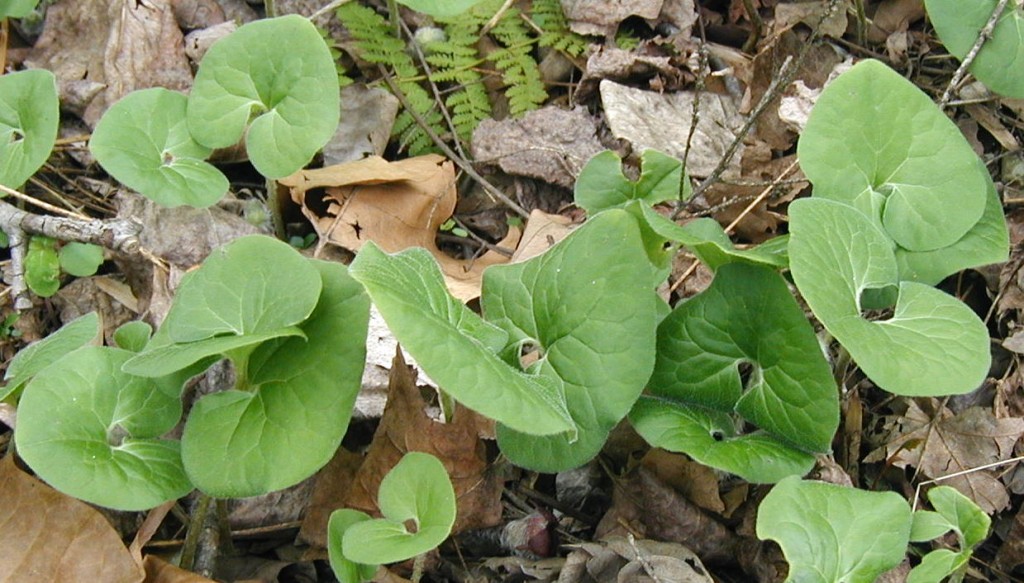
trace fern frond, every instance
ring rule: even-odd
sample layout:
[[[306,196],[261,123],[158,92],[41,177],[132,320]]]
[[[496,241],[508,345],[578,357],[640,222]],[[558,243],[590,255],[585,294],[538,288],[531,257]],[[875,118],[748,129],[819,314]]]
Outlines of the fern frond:
[[[518,9],[510,8],[491,31],[492,36],[503,45],[502,49],[492,52],[488,57],[501,72],[503,80],[507,87],[505,92],[509,102],[510,113],[514,116],[536,109],[547,100],[548,96],[543,83],[537,62],[532,54],[533,43],[537,40],[531,36],[530,31],[520,18]]]
[[[372,9],[352,1],[339,7],[336,14],[353,37],[358,57],[368,62],[381,65],[391,69],[398,87],[404,94],[410,106],[438,136],[447,133],[442,117],[431,95],[414,80],[419,72],[411,57],[405,50],[405,43],[392,35],[392,31],[385,18]],[[398,137],[400,146],[407,149],[412,156],[436,151],[433,141],[408,111],[403,111],[397,118],[392,130],[392,137]]]
[[[477,68],[481,63],[476,46],[482,26],[486,21],[486,16],[469,14],[458,18],[445,20],[446,41],[431,44],[427,47],[429,51],[426,59],[432,67],[431,80],[436,83],[452,83],[451,92],[445,101],[453,128],[459,140],[468,144],[477,125],[491,116],[492,107],[486,91],[482,83],[483,79]]]
[[[549,47],[574,57],[578,57],[585,52],[589,43],[585,37],[570,30],[559,0],[533,0],[531,18],[538,26],[543,31],[537,41],[540,46]]]

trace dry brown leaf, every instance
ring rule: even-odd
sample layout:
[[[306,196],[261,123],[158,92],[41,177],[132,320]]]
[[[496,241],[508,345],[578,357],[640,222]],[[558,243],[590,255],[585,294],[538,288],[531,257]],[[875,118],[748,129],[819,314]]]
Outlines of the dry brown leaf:
[[[289,189],[292,200],[298,204],[322,240],[356,252],[370,239],[390,254],[411,247],[423,247],[432,253],[439,263],[451,293],[459,299],[468,300],[479,296],[482,273],[487,266],[509,262],[508,258],[495,252],[488,252],[474,260],[457,260],[442,252],[436,245],[435,238],[439,227],[452,215],[456,202],[454,165],[439,155],[427,155],[391,162],[375,157],[318,169],[302,170],[280,181],[281,185]],[[518,241],[518,230],[510,229],[507,237],[497,245],[513,249]]]
[[[613,34],[623,20],[635,15],[647,19],[653,19],[657,18],[662,8],[663,0],[563,0],[562,7],[571,29],[579,34],[592,35],[606,35]]]
[[[895,33],[906,31],[910,24],[924,17],[925,13],[923,0],[883,0],[869,21],[870,25],[867,32],[867,39],[873,43],[880,43],[887,40],[889,36]]]
[[[522,235],[519,245],[513,254],[511,261],[515,263],[524,261],[541,254],[566,237],[572,230],[572,220],[562,215],[551,214],[535,209],[531,213]]]
[[[707,563],[722,563],[734,560],[741,538],[659,479],[650,471],[641,466],[616,481],[612,506],[600,522],[595,533],[596,538],[628,534],[624,525],[646,538],[679,543],[691,549]]]
[[[597,137],[597,121],[583,108],[568,109],[551,106],[527,113],[521,118],[510,118],[500,121],[484,119],[473,133],[472,151],[475,161],[498,165],[505,173],[532,177],[567,188],[571,188],[584,164],[604,148]]]
[[[44,31],[27,60],[28,66],[49,69],[57,76],[61,91],[62,105],[81,115],[90,126],[94,126],[108,106],[133,90],[158,86],[184,91],[192,85],[192,74],[184,49],[184,39],[168,0],[144,0],[109,2],[105,0],[83,0],[56,4],[48,10]]]
[[[702,508],[719,513],[724,512],[725,506],[719,494],[719,484],[715,471],[707,466],[695,462],[682,454],[669,452],[659,448],[653,448],[641,459],[641,464],[652,472],[662,481]]]
[[[458,408],[451,423],[442,423],[431,419],[424,410],[425,404],[417,387],[414,369],[406,365],[399,350],[392,365],[388,400],[383,417],[371,443],[365,460],[358,470],[345,505],[370,513],[377,513],[376,494],[381,480],[408,451],[427,452],[443,462],[454,487],[457,501],[457,516],[452,534],[470,529],[494,526],[501,521],[503,479],[489,462],[486,448],[479,435],[492,432],[493,422],[466,408]]]
[[[144,566],[146,574],[145,583],[213,583],[213,580],[201,576],[195,573],[182,569],[167,562],[160,558],[153,555],[147,555],[144,560]]]
[[[926,412],[915,400],[910,400],[908,410],[898,422],[899,435],[887,443],[881,451],[873,452],[868,460],[889,460],[897,467],[915,466],[928,478],[937,479],[1012,457],[1014,445],[1024,431],[1024,419],[1016,418],[997,419],[989,410],[974,406],[956,415],[946,407],[932,413]],[[1006,487],[989,471],[975,471],[941,481],[941,483],[955,488],[972,499],[988,514],[1004,510],[1010,502]]]
[[[125,583],[143,581],[142,570],[103,515],[85,503],[60,493],[17,468],[11,455],[7,455],[0,463],[0,492],[4,493],[0,509],[0,582],[11,583],[94,581]]]
[[[844,7],[837,10],[823,20],[830,9],[829,3],[821,2],[806,2],[784,3],[779,4],[775,7],[772,34],[778,35],[798,24],[803,24],[810,27],[820,26],[819,31],[821,35],[836,38],[841,38],[847,29],[847,9],[851,4],[850,0],[846,0]]]
[[[334,510],[342,508],[351,488],[356,473],[364,458],[361,454],[353,453],[340,446],[330,462],[317,474],[314,488],[298,536],[301,542],[323,549],[327,547],[327,528],[330,515]]]
[[[1013,572],[1018,566],[1024,564],[1024,506],[1017,511],[1017,512],[1002,545],[996,553],[995,562],[996,567],[1007,573]]]
[[[682,544],[619,536],[613,536],[599,542],[589,542],[578,545],[566,560],[567,570],[564,577],[559,577],[559,583],[581,583],[585,582],[614,583],[628,581],[632,583],[644,583],[656,581],[670,581],[674,583],[711,583],[713,580],[701,563],[700,558]],[[584,568],[574,568],[580,564]]]

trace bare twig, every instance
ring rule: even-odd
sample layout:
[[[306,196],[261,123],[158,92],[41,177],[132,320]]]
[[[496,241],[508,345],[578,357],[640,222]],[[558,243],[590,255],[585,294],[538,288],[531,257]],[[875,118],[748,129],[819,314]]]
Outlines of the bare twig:
[[[779,71],[760,100],[751,112],[716,167],[709,176],[702,181],[694,191],[693,197],[697,197],[704,192],[718,180],[729,164],[746,137],[765,110],[782,92],[790,84],[802,65],[820,34],[821,24],[841,8],[842,0],[828,0],[827,7],[813,29],[811,35],[803,45],[795,58],[787,57]],[[679,204],[672,218],[677,218],[683,212],[683,205]]]
[[[485,25],[480,32],[481,37],[487,34],[490,30],[494,28],[516,0],[505,0],[504,4],[499,9]]]
[[[306,18],[310,21],[313,21],[324,14],[350,1],[351,0],[333,0],[319,9],[314,12]]]
[[[111,219],[107,220],[93,219],[76,219],[29,213],[0,200],[0,227],[11,236],[16,231],[22,231],[27,234],[46,236],[61,240],[95,244],[110,249],[130,254],[138,252],[140,246],[138,235],[141,230],[141,224],[129,219]]]
[[[744,7],[752,26],[752,30],[742,48],[744,52],[752,53],[761,37],[762,31],[764,25],[759,12],[753,4],[753,0],[743,0]]]
[[[442,151],[448,157],[463,171],[479,183],[487,193],[503,203],[523,218],[528,219],[529,213],[522,207],[480,175],[467,160],[461,157],[446,144],[411,105],[407,98],[384,67],[379,66],[382,77],[392,92],[414,119]]]
[[[24,261],[27,251],[28,238],[22,230],[18,229],[7,231],[10,248],[10,261],[8,275],[8,282],[14,302],[14,308],[19,311],[27,309],[33,305],[28,293],[28,288],[25,280]]]
[[[983,28],[979,31],[979,35],[974,44],[964,58],[944,91],[940,100],[939,106],[943,108],[947,106],[954,92],[966,74],[967,70],[974,61],[984,44],[990,37],[1009,0],[999,0],[990,17]]]

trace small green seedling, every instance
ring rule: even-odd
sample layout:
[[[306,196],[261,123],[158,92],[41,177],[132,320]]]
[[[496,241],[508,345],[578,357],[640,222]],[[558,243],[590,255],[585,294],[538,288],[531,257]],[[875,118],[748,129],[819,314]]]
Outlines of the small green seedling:
[[[910,538],[910,542],[923,542],[938,538],[951,531],[956,534],[959,550],[936,549],[926,554],[919,565],[912,569],[908,578],[907,583],[933,583],[952,575],[951,581],[958,582],[962,580],[974,548],[988,536],[991,520],[974,502],[952,487],[939,486],[929,490],[928,497],[935,511],[918,511],[914,512]]]
[[[314,155],[334,134],[340,116],[340,93],[335,65],[325,41],[312,23],[297,14],[272,19],[258,20],[243,26],[211,47],[201,62],[187,106],[188,129],[196,142],[210,148],[222,148],[234,145],[244,136],[247,152],[256,170],[265,176],[274,179],[292,174],[310,161]],[[282,50],[279,39],[287,39],[287,50]]]
[[[33,69],[0,76],[0,183],[10,188],[18,188],[41,167],[48,157],[55,143],[59,119],[59,107],[55,76],[47,70]]]
[[[104,169],[120,182],[166,208],[184,205],[201,208],[216,204],[228,190],[228,179],[216,168],[205,161],[213,150],[196,142],[189,132],[186,120],[186,95],[161,88],[152,88],[130,93],[108,109],[97,125],[90,140],[90,150]]]
[[[62,271],[77,277],[85,277],[95,274],[97,270],[104,260],[102,248],[95,245],[71,242],[57,248],[57,240],[49,237],[37,235],[31,237],[24,261],[25,280],[29,288],[39,297],[49,297],[56,293],[60,286],[60,275]]]
[[[97,334],[97,319],[72,323],[11,363],[7,394],[24,384],[15,439],[26,462],[45,480],[66,493],[101,505],[123,509],[143,509],[177,497],[196,487],[215,497],[253,496],[289,486],[306,478],[329,461],[345,432],[362,376],[370,301],[343,265],[307,259],[283,242],[262,235],[239,238],[211,254],[204,264],[184,279],[164,322],[151,340],[146,324],[130,324],[114,333],[120,348],[79,347]],[[181,418],[181,391],[185,381],[225,357],[234,365],[235,388],[201,397],[192,407],[180,442],[161,438]]]
[[[379,564],[394,563],[418,556],[436,547],[450,535],[456,516],[456,499],[454,490],[443,464],[435,457],[425,453],[411,452],[406,454],[381,481],[378,493],[378,505],[383,518],[375,519],[362,512],[350,509],[337,510],[331,516],[328,527],[328,546],[330,562],[335,573],[341,583],[356,583],[370,579]]]
[[[777,541],[789,564],[789,574],[785,583],[873,583],[879,575],[899,564],[904,559],[911,529],[911,508],[899,494],[892,492],[871,492],[814,481],[803,481],[794,475],[777,483],[762,502],[758,511],[756,530],[758,538]]]
[[[991,90],[1009,97],[1024,98],[1024,69],[1019,65],[1024,59],[1024,13],[1018,1],[1011,0],[1000,16],[990,38],[986,40],[970,67],[971,72]],[[971,2],[956,0],[925,0],[925,7],[939,37],[949,52],[961,60],[966,57],[997,6],[999,0],[975,0]]]

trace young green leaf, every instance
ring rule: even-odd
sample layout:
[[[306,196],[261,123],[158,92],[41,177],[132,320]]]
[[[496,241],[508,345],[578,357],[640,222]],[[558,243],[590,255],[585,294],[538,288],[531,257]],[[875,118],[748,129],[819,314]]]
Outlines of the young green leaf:
[[[545,434],[575,431],[575,426],[567,410],[561,387],[554,379],[522,372],[501,359],[497,353],[505,347],[508,334],[483,320],[449,294],[436,261],[426,250],[417,248],[389,255],[370,242],[361,249],[351,266],[351,275],[363,284],[399,342],[438,385],[462,404],[500,422],[521,430]]]
[[[84,347],[70,353],[37,374],[26,387],[19,405],[16,438],[19,453],[38,475],[57,489],[88,502],[123,510],[143,510],[182,496],[193,489],[181,465],[179,442],[160,438],[177,423],[181,415],[181,378],[145,379],[121,372],[121,365],[131,356],[130,352],[104,347]]]
[[[993,91],[1009,97],[1024,98],[1024,69],[1019,65],[1024,59],[1024,16],[1018,3],[1010,2],[1001,15],[995,27],[970,66],[970,71],[981,81]],[[925,5],[930,19],[947,50],[961,60],[966,57],[998,4],[998,0],[977,0],[970,2],[954,0],[926,0]]]
[[[759,538],[775,540],[780,546],[789,564],[787,583],[873,583],[879,575],[900,563],[905,556],[911,521],[911,510],[906,501],[897,493],[864,491],[821,482],[803,481],[794,476],[780,481],[763,500],[758,511],[756,533]]]
[[[91,151],[104,169],[120,182],[166,208],[184,205],[201,208],[212,205],[222,198],[229,186],[227,178],[216,168],[205,161],[211,152],[210,148],[201,145],[191,136],[186,119],[186,95],[162,88],[151,88],[130,93],[110,107],[97,124],[89,143]]]
[[[907,579],[908,583],[927,583],[940,580],[965,567],[973,552],[973,548],[987,537],[991,520],[974,502],[955,489],[947,486],[937,486],[929,491],[928,496],[935,511],[918,511],[914,513],[910,539],[914,542],[922,542],[937,538],[952,530],[957,534],[960,547],[958,551],[947,549],[937,549],[927,553],[919,565],[912,569]]]
[[[41,69],[30,69],[0,76],[0,183],[11,188],[18,188],[39,169],[49,156],[56,139],[59,120],[59,109],[56,80],[51,72]]]
[[[310,161],[315,153],[333,136],[339,120],[340,96],[337,73],[329,48],[313,24],[303,17],[295,14],[248,23],[214,44],[203,58],[188,100],[187,114],[189,130],[196,141],[210,148],[221,148],[233,145],[244,136],[248,154],[257,171],[269,178],[278,178],[292,174]],[[281,39],[287,39],[287,47],[281,43]]]
[[[316,305],[322,286],[321,276],[309,261],[287,244],[270,237],[253,235],[240,238],[212,252],[199,269],[183,280],[177,292],[174,303],[163,324],[171,341],[178,343],[191,342],[225,334],[244,335],[269,332],[296,325],[307,319]]]
[[[411,452],[406,454],[382,480],[378,493],[378,505],[383,515],[382,519],[356,521],[345,530],[342,542],[343,556],[349,560],[363,564],[393,563],[417,556],[436,547],[449,536],[456,517],[456,502],[454,489],[442,463],[434,456],[418,452]],[[415,530],[411,533],[405,526],[406,520],[415,523]]]
[[[811,470],[815,462],[815,456],[786,444],[764,431],[757,431],[741,435],[736,434],[736,423],[730,415],[652,396],[641,396],[629,414],[630,422],[639,434],[651,445],[671,451],[686,452],[698,462],[736,475],[751,483],[774,483],[788,476],[802,476]]]
[[[568,410],[579,429],[577,440],[566,434],[539,436],[517,429],[499,419],[498,445],[514,464],[536,470],[552,472],[580,466],[598,453],[612,428],[629,412],[650,376],[653,365],[658,300],[650,280],[651,269],[642,245],[640,228],[635,218],[626,211],[611,209],[598,214],[545,253],[522,263],[494,266],[485,271],[481,303],[485,318],[509,333],[508,358],[518,361],[522,347],[535,347],[540,358],[529,367],[539,377],[558,382],[564,389]]]
[[[25,280],[30,290],[41,297],[49,297],[56,293],[60,286],[60,263],[55,240],[49,237],[34,235],[30,240],[27,253],[24,260]]]
[[[114,340],[118,348],[132,352],[141,352],[148,343],[152,335],[153,329],[149,324],[143,321],[138,320],[125,323],[117,328],[113,335]]]
[[[813,331],[781,276],[767,268],[741,263],[721,265],[711,286],[704,292],[677,307],[658,327],[657,361],[648,388],[653,398],[630,415],[641,436],[647,426],[643,416],[659,405],[693,411],[691,415],[676,414],[687,427],[680,427],[674,443],[659,441],[657,445],[684,452],[705,463],[726,460],[726,468],[759,483],[781,478],[775,470],[762,477],[758,467],[744,468],[747,454],[730,461],[727,454],[741,449],[734,443],[735,431],[728,428],[727,417],[710,424],[714,412],[724,415],[736,412],[747,422],[767,432],[759,440],[777,442],[776,449],[784,449],[784,444],[804,452],[827,452],[839,421],[838,391]],[[740,370],[742,364],[751,368],[748,382],[743,380]],[[806,463],[808,455],[793,455],[782,457]]]
[[[961,132],[926,95],[897,73],[878,61],[867,60],[858,64],[828,85],[817,101],[798,144],[798,152],[802,169],[813,184],[815,197],[832,199],[854,206],[867,216],[901,247],[917,252],[948,247],[963,237],[981,219],[986,203],[986,173]]]
[[[897,247],[896,256],[901,280],[915,281],[928,285],[936,285],[948,276],[968,268],[1007,261],[1010,247],[1008,228],[1003,212],[1002,204],[993,182],[986,172],[987,190],[985,209],[981,219],[959,240],[950,246],[931,251],[913,252]],[[978,164],[984,167],[984,163],[979,159]]]
[[[366,337],[369,315],[369,301],[362,287],[350,277],[342,264],[307,260],[322,281],[323,289],[312,315],[300,324],[303,335],[272,340],[256,346],[241,369],[246,372],[238,384],[249,391],[233,390],[206,395],[197,401],[190,413],[182,438],[182,457],[187,473],[197,488],[216,497],[252,496],[288,487],[308,477],[330,460],[346,431],[359,389],[366,355]],[[283,304],[270,303],[268,309],[279,309]]]
[[[191,342],[179,343],[170,342],[164,329],[160,330],[139,354],[130,359],[125,365],[124,371],[138,376],[149,377],[161,376],[185,369],[208,358],[236,354],[247,354],[260,344],[275,339],[289,337],[304,337],[303,330],[295,325],[271,330],[240,335],[217,336]]]
[[[637,181],[630,180],[623,174],[621,161],[614,151],[606,150],[592,157],[580,172],[574,191],[575,203],[593,216],[599,212],[613,208],[624,208],[630,201],[641,201],[648,207],[665,201],[688,198],[692,190],[683,170],[681,161],[656,150],[648,149],[641,154],[641,175]],[[685,189],[681,198],[680,189]]]
[[[698,218],[681,227],[645,205],[642,209],[643,218],[653,231],[665,239],[679,243],[690,249],[710,270],[716,270],[722,265],[734,262],[741,262],[772,267],[788,267],[785,236],[775,237],[766,243],[750,249],[737,249],[718,221],[710,218]]]
[[[0,400],[4,399],[22,386],[42,370],[71,352],[98,339],[100,334],[99,317],[96,312],[90,312],[66,324],[58,330],[45,338],[26,347],[17,353],[8,366],[4,377],[7,381],[6,386],[0,390]]]
[[[796,201],[789,206],[790,226],[789,255],[793,279],[814,313],[829,331],[848,351],[867,376],[881,388],[897,394],[911,396],[961,394],[975,389],[985,377],[991,360],[987,328],[968,306],[937,289],[913,282],[899,282],[896,261],[889,239],[862,213],[844,204],[815,197]],[[873,321],[862,317],[867,291],[896,291],[898,295],[891,317]]]
[[[343,508],[334,511],[330,517],[328,525],[328,552],[330,564],[335,575],[340,583],[360,583],[372,579],[379,565],[374,564],[361,564],[348,559],[343,552],[343,538],[348,529],[356,523],[372,520],[370,516],[363,512],[353,509]]]
[[[29,15],[35,8],[38,4],[40,0],[0,0],[0,18],[23,18]]]
[[[437,18],[446,18],[458,16],[464,14],[483,0],[398,0],[398,3],[403,5],[415,11]]]
[[[59,249],[59,262],[62,270],[73,276],[80,277],[87,277],[95,274],[98,268],[104,262],[103,248],[96,245],[74,242],[68,242]]]

